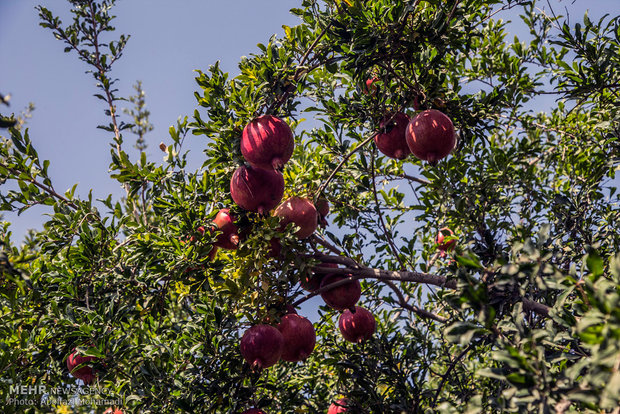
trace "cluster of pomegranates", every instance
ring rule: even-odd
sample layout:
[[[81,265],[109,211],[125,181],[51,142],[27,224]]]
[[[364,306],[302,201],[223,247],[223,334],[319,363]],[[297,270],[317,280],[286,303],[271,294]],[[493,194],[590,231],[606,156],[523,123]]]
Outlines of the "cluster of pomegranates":
[[[388,157],[401,160],[412,154],[418,158],[433,164],[449,155],[456,144],[456,134],[453,123],[448,116],[438,110],[430,109],[421,112],[411,119],[403,112],[397,112],[386,115],[380,123],[380,132],[373,138],[379,150]]]
[[[230,180],[230,191],[233,201],[242,209],[263,215],[273,210],[273,215],[280,218],[281,229],[291,222],[299,228],[294,235],[303,240],[313,234],[319,224],[324,225],[329,206],[326,200],[318,200],[316,207],[310,199],[294,196],[282,202],[284,191],[284,180],[281,170],[294,151],[294,139],[290,127],[281,119],[271,115],[263,115],[251,121],[243,130],[241,140],[241,152],[248,165],[238,167]],[[456,134],[451,119],[436,109],[419,112],[412,120],[403,111],[387,115],[380,124],[381,131],[374,138],[377,146],[382,153],[396,159],[403,159],[412,153],[420,159],[433,163],[447,156],[456,145]],[[266,324],[257,324],[246,330],[241,339],[240,350],[243,357],[253,369],[267,369],[281,360],[292,362],[302,361],[310,355],[316,343],[316,334],[311,322],[291,308],[276,327]],[[327,305],[341,312],[338,327],[345,340],[356,343],[369,339],[374,334],[376,326],[375,318],[368,310],[356,305],[361,295],[361,285],[357,279],[349,280],[351,275],[328,274],[324,275],[313,273],[300,279],[301,287],[310,292],[321,290],[321,296]],[[222,209],[216,214],[211,230],[219,232],[213,245],[215,249],[237,249],[239,244],[239,230],[229,209]],[[456,240],[444,241],[442,231],[437,238],[438,249],[444,252],[452,248]],[[330,406],[329,413],[345,412],[346,400],[340,400]],[[272,255],[276,257],[280,242],[272,239]],[[376,88],[374,81],[367,83],[367,92],[372,93]],[[263,413],[258,409],[254,408],[245,413]],[[337,267],[337,264],[321,263],[325,267]],[[334,284],[339,286],[330,289],[326,287]]]

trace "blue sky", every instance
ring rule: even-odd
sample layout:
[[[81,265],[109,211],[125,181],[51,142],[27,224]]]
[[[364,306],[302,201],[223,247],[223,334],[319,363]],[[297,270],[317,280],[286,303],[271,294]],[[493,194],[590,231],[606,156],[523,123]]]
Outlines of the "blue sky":
[[[196,107],[193,93],[196,89],[193,69],[207,69],[210,64],[220,59],[222,68],[236,75],[239,57],[255,52],[257,42],[267,42],[272,34],[283,34],[282,25],[297,25],[299,20],[289,12],[289,7],[298,7],[301,1],[283,0],[235,0],[225,1],[185,0],[173,2],[161,0],[118,0],[115,11],[117,32],[132,35],[124,55],[112,72],[119,81],[120,96],[133,95],[132,84],[141,79],[147,95],[147,104],[155,129],[147,137],[147,155],[155,161],[163,157],[157,146],[161,141],[168,142],[168,129],[179,116],[191,115]],[[84,72],[87,67],[73,54],[64,54],[62,43],[53,37],[51,31],[39,27],[35,5],[42,3],[66,19],[68,3],[64,1],[0,0],[0,92],[12,94],[10,111],[20,112],[32,101],[37,108],[28,124],[31,137],[41,157],[51,161],[50,172],[57,190],[63,192],[78,182],[78,194],[84,197],[92,187],[96,198],[103,198],[110,193],[120,196],[124,193],[117,183],[108,177],[110,134],[95,128],[98,124],[107,123],[102,102],[92,96],[96,91],[92,77]],[[558,12],[567,7],[574,23],[581,19],[586,8],[591,8],[590,15],[595,19],[606,13],[620,15],[620,0],[551,0]],[[13,214],[4,214],[5,218],[13,223],[14,240],[21,240],[27,228],[40,227],[48,208],[35,207],[18,217]],[[199,165],[205,143],[204,137],[190,137],[185,147],[192,150],[194,165]],[[518,24],[514,24],[515,35],[524,36]],[[127,149],[134,136],[126,133]]]

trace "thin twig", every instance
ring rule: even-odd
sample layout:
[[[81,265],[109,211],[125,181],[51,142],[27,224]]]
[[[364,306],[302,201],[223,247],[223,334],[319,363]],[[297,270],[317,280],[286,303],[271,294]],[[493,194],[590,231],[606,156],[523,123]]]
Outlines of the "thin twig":
[[[3,164],[0,165],[8,171],[17,177],[18,177],[22,174],[24,174],[28,177],[27,181],[31,183],[41,189],[48,194],[62,201],[77,211],[78,206],[74,203],[56,192],[53,188],[40,183],[34,178],[30,175],[25,172],[21,172],[14,169]]]
[[[375,136],[378,135],[379,131],[375,131],[372,135],[365,139],[352,150],[344,156],[340,163],[336,167],[331,173],[327,179],[320,185],[314,196],[314,199],[318,198],[318,197],[332,180],[337,173],[349,159],[353,155],[364,146],[369,142],[374,139]]]
[[[446,372],[442,375],[442,379],[436,392],[432,404],[432,408],[436,407],[436,403],[440,393],[445,383],[451,372],[456,365],[466,354],[472,347],[472,344],[470,344],[452,361]]]
[[[109,88],[103,85],[103,79],[106,77],[105,70],[101,62],[101,55],[99,49],[98,35],[95,11],[92,2],[89,2],[89,7],[93,24],[93,30],[95,34],[93,40],[93,45],[95,49],[95,65],[98,71],[106,97],[110,112],[110,116],[112,121],[115,137],[117,153],[120,159],[122,150],[121,147],[121,140],[120,131],[117,124],[116,113],[116,106],[114,105],[114,101]],[[129,192],[129,187],[125,186],[126,191]]]
[[[431,319],[443,323],[445,323],[448,319],[435,314],[424,309],[418,307],[414,305],[409,304],[407,300],[404,296],[402,292],[398,288],[392,281],[384,281],[384,283],[390,287],[394,291],[398,297],[399,303],[400,306],[411,311],[415,313],[419,316],[427,319]]]
[[[371,156],[371,161],[370,168],[372,184],[373,195],[376,206],[376,211],[378,215],[380,225],[394,256],[400,264],[400,269],[404,270],[406,267],[400,256],[398,249],[396,247],[391,234],[387,229],[383,216],[383,214],[380,209],[380,205],[377,193],[376,179],[375,174],[375,151],[372,151]]]

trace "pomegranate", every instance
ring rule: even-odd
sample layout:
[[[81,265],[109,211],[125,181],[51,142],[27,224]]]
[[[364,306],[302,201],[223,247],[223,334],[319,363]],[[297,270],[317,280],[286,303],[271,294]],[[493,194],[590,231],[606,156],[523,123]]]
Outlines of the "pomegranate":
[[[82,380],[86,384],[91,384],[95,376],[95,375],[91,366],[87,365],[89,362],[98,360],[98,358],[91,356],[80,356],[77,350],[74,349],[72,353],[68,357],[66,361],[67,367],[69,371],[74,377]],[[78,368],[76,367],[81,366]]]
[[[284,346],[281,358],[286,361],[293,362],[301,361],[307,358],[313,351],[316,341],[316,336],[314,328],[311,322],[306,318],[295,313],[289,313],[281,318],[281,321],[277,328],[281,332],[284,339]]]
[[[312,272],[306,274],[300,278],[300,286],[305,290],[309,292],[313,292],[319,289],[322,281],[325,275],[323,274],[317,274]],[[319,264],[320,267],[327,267],[336,268],[339,266],[335,263],[323,263],[325,262]]]
[[[353,308],[361,296],[361,286],[359,280],[354,280],[350,282],[323,292],[322,291],[321,296],[327,305],[336,310],[344,310],[349,308]],[[329,274],[322,279],[320,287],[322,288],[328,285],[349,278],[345,275]]]
[[[387,115],[381,122],[380,125],[381,132],[374,137],[374,140],[379,150],[388,157],[401,160],[406,158],[411,153],[405,137],[406,132],[410,119],[404,112],[397,112],[392,118],[392,114]]]
[[[329,214],[329,204],[326,198],[319,198],[316,203],[315,206],[317,210],[319,222],[319,225],[323,228],[327,226],[327,222],[325,217]]]
[[[448,116],[437,110],[424,110],[417,115],[409,122],[406,132],[406,141],[412,153],[418,158],[433,164],[450,154],[456,144],[456,135],[453,123]]]
[[[337,400],[331,404],[328,410],[328,414],[333,414],[344,413],[348,412],[349,402],[347,399],[343,398]]]
[[[369,95],[374,96],[377,92],[378,88],[377,83],[380,80],[376,77],[372,77],[372,78],[366,80],[365,85],[363,92],[365,95]]]
[[[257,168],[268,169],[281,169],[285,163],[289,160],[293,152],[294,146],[294,141],[293,134],[288,124],[279,118],[269,115],[263,115],[251,121],[244,129],[242,133],[241,144],[241,151],[243,156],[250,165]]]
[[[437,249],[443,252],[449,251],[453,250],[456,245],[457,241],[454,237],[454,234],[449,228],[445,227],[440,229],[438,234],[436,238]],[[450,238],[450,240],[444,241],[446,238]]]
[[[254,369],[263,369],[273,366],[280,358],[282,354],[284,342],[284,338],[278,329],[269,325],[260,324],[252,327],[247,330],[242,337],[240,345],[240,350],[243,357],[251,366]]]
[[[282,174],[277,171],[243,166],[238,168],[232,176],[230,185],[231,195],[236,204],[247,210],[263,214],[276,207],[281,201],[284,191],[284,180]]]
[[[234,223],[235,217],[229,213],[230,209],[220,209],[213,221],[214,225],[214,230],[218,230],[221,231],[213,245],[217,247],[234,250],[238,248],[239,240],[238,228]]]
[[[345,340],[355,343],[360,343],[370,338],[374,334],[376,325],[374,316],[366,309],[355,305],[355,312],[352,312],[348,309],[342,313],[339,319],[339,328],[341,333]]]
[[[260,409],[256,408],[252,408],[252,409],[247,410],[242,413],[243,414],[267,414],[266,412]]]
[[[282,230],[288,223],[293,223],[300,228],[295,234],[298,238],[303,239],[308,237],[317,229],[318,217],[317,210],[310,200],[306,198],[295,197],[291,197],[278,206],[274,212],[274,216],[279,216]]]
[[[273,238],[269,240],[270,246],[270,247],[268,256],[275,259],[279,259],[281,256],[281,252],[282,246],[280,240],[277,238]]]

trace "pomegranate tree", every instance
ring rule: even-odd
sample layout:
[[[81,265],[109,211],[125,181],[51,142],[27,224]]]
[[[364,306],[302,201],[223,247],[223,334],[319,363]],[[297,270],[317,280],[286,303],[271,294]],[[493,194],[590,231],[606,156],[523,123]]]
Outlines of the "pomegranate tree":
[[[300,228],[295,234],[298,238],[303,239],[309,237],[316,230],[318,223],[318,218],[317,211],[313,203],[308,198],[291,197],[278,206],[274,212],[274,215],[280,218],[281,227],[283,228],[290,223],[293,223]]]
[[[89,362],[98,360],[98,358],[93,356],[83,356],[79,355],[78,351],[74,349],[72,353],[68,357],[66,361],[67,367],[69,371],[74,377],[82,380],[86,384],[91,384],[95,376],[92,367],[88,365]]]
[[[238,248],[239,240],[239,235],[237,226],[234,223],[235,218],[230,213],[230,209],[220,209],[213,221],[214,229],[221,231],[213,245],[217,247],[234,250]]]
[[[285,163],[289,160],[293,152],[294,146],[294,140],[292,132],[288,124],[279,118],[269,115],[263,115],[251,121],[244,129],[242,133],[241,144],[241,150],[242,154],[246,160],[251,166],[264,169],[281,169]]]
[[[380,126],[381,132],[373,138],[379,150],[388,157],[401,160],[404,159],[411,153],[405,136],[408,125],[410,121],[409,117],[403,112],[399,112],[387,116],[381,121]]]
[[[361,296],[361,286],[359,280],[353,280],[349,282],[328,290],[321,292],[321,296],[327,305],[336,310],[342,311],[346,309],[353,308]],[[322,279],[320,287],[322,288],[334,283],[349,278],[345,275],[329,274]]]
[[[448,116],[437,110],[432,109],[423,111],[416,115],[409,123],[406,130],[406,141],[412,153],[419,159],[434,163],[448,156],[456,144],[456,135],[453,123]]]
[[[263,214],[275,208],[280,202],[284,193],[284,179],[280,172],[273,170],[268,170],[257,168],[242,166],[236,170],[231,179],[230,186],[231,196],[237,205],[247,210]]]
[[[313,352],[316,341],[316,336],[314,328],[311,322],[306,318],[295,313],[289,313],[281,318],[281,321],[277,328],[281,333],[284,339],[284,345],[281,359],[286,361],[293,362],[301,361],[307,358]]]
[[[374,334],[376,326],[375,319],[371,312],[359,306],[355,306],[355,313],[348,309],[342,313],[339,319],[339,328],[341,333],[345,340],[355,343],[360,343],[370,338]]]
[[[281,357],[284,343],[284,339],[279,330],[274,327],[269,325],[260,324],[252,327],[247,330],[242,337],[240,345],[240,350],[243,357],[250,365],[254,369],[264,369],[273,366]]]

